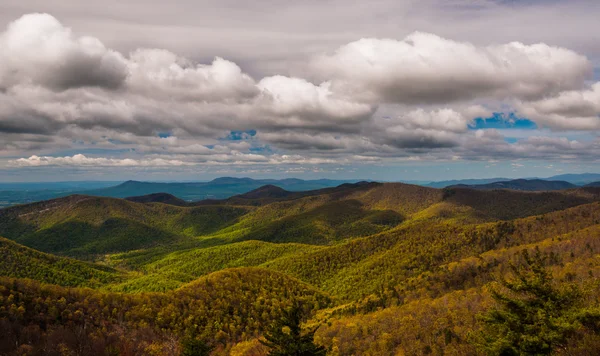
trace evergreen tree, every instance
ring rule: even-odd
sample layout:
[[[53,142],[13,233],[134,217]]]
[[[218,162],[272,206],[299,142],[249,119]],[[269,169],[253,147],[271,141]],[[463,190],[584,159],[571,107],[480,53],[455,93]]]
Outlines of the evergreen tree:
[[[582,293],[573,285],[562,288],[556,287],[550,273],[544,266],[545,260],[538,248],[532,257],[525,249],[522,254],[525,264],[516,265],[510,264],[515,277],[511,281],[501,280],[504,291],[492,289],[492,296],[500,307],[490,311],[483,317],[486,327],[484,337],[486,351],[492,355],[510,356],[515,355],[548,355],[556,350],[565,346],[569,337],[577,330],[580,325],[578,321],[577,308],[582,302]]]
[[[297,302],[292,307],[284,311],[282,318],[274,323],[265,335],[266,342],[261,340],[261,343],[271,348],[268,356],[326,356],[326,350],[324,347],[316,345],[313,340],[316,328],[303,334],[301,329],[302,315],[302,310]]]
[[[209,356],[213,348],[208,345],[207,343],[202,340],[197,339],[193,338],[186,338],[182,343],[182,351],[181,356]]]

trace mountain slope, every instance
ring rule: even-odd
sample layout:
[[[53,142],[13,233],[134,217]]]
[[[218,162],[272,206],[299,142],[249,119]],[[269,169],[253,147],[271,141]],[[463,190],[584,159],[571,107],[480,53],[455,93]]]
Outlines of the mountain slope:
[[[46,252],[57,253],[81,258],[90,255],[119,252],[178,242],[190,237],[213,232],[233,223],[249,210],[241,208],[223,206],[217,207],[180,207],[158,203],[150,204],[142,204],[119,199],[75,195],[49,201],[14,207],[0,210],[0,234],[27,246]]]
[[[496,182],[485,184],[465,185],[465,184],[450,186],[450,188],[465,188],[481,190],[508,189],[526,191],[548,191],[568,189],[576,188],[577,186],[568,182],[562,181],[552,181],[537,179],[518,179],[514,180]]]
[[[31,349],[40,346],[39,354],[62,354],[58,351],[73,348],[85,348],[87,354],[104,354],[115,347],[108,341],[121,338],[120,344],[127,342],[137,329],[140,333],[129,342],[133,344],[127,354],[148,355],[148,349],[134,352],[136,344],[148,339],[173,343],[174,336],[182,337],[191,331],[195,335],[215,342],[225,354],[227,345],[249,337],[257,337],[264,332],[272,320],[280,317],[282,309],[290,306],[293,301],[301,302],[307,312],[329,305],[331,300],[328,296],[301,282],[277,272],[256,268],[241,268],[219,271],[206,276],[177,290],[163,293],[125,294],[100,292],[89,289],[73,289],[41,284],[31,281],[0,278],[0,320],[19,320],[12,328],[5,328],[5,323],[0,323],[0,329],[3,333],[0,345],[4,353],[12,353],[22,343]],[[25,340],[21,338],[29,330],[38,331],[35,339]],[[165,351],[159,348],[155,354],[173,354],[173,350]],[[110,338],[99,338],[98,335],[111,335]],[[99,352],[89,348],[102,346]],[[156,344],[156,348],[168,345]]]
[[[163,246],[167,247],[162,255],[187,244],[198,245],[197,236],[204,236],[203,241],[213,245],[249,240],[257,240],[282,243],[289,242],[316,244],[331,244],[348,239],[371,235],[392,229],[406,221],[435,219],[454,220],[473,223],[517,218],[545,213],[595,201],[600,198],[600,189],[586,188],[553,192],[524,192],[505,190],[488,191],[454,188],[442,190],[398,183],[358,183],[298,193],[271,187],[221,201],[212,201],[183,206],[158,203],[141,203],[119,199],[75,195],[58,199],[0,210],[0,234],[22,244],[42,251],[82,258],[93,258],[98,255]],[[174,202],[168,194],[135,199],[142,201],[158,199]]]
[[[175,289],[204,275],[227,268],[260,266],[266,262],[278,259],[286,259],[291,256],[319,250],[323,247],[291,243],[277,244],[258,241],[243,241],[245,242],[234,243],[211,247],[185,250],[172,252],[157,260],[143,266],[144,276],[126,281],[120,284],[114,284],[107,288],[113,291],[128,292],[153,291],[165,291]],[[126,256],[115,256],[116,261],[127,263]],[[120,257],[126,261],[119,261]]]
[[[0,238],[0,256],[2,256],[2,260],[0,264],[0,276],[6,277],[23,278],[33,279],[41,282],[54,284],[64,286],[75,286],[98,287],[105,284],[117,282],[124,278],[119,273],[111,268],[92,264],[40,252],[26,247],[4,238]]]
[[[166,193],[130,200],[77,196],[0,210],[0,230],[10,232],[13,239],[75,255],[100,251],[103,262],[127,269],[127,273],[42,253],[0,238],[0,253],[9,257],[0,272],[20,279],[0,278],[0,354],[119,353],[136,355],[159,354],[177,355],[186,334],[207,340],[215,347],[213,355],[231,355],[245,348],[245,355],[265,356],[264,349],[253,347],[269,325],[281,316],[281,310],[299,299],[308,320],[306,328],[318,327],[317,340],[338,355],[383,354],[478,354],[469,337],[482,326],[476,315],[494,306],[487,291],[496,276],[507,276],[522,250],[540,249],[558,284],[573,282],[581,284],[590,307],[600,301],[597,279],[600,274],[600,188],[579,188],[555,191],[479,190],[460,188],[436,189],[404,184],[358,183],[304,192],[293,192],[271,185],[225,200],[183,204]],[[572,341],[588,348],[588,354],[594,354],[600,338]],[[48,282],[97,288],[65,288],[37,283],[23,278],[33,278]]]
[[[172,195],[167,193],[155,193],[147,195],[130,197],[125,198],[126,200],[139,203],[161,203],[178,206],[185,206],[189,204],[187,202]]]

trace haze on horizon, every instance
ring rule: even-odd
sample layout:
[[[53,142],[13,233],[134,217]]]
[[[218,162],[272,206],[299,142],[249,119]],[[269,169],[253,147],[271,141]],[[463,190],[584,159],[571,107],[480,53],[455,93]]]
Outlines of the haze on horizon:
[[[350,6],[341,0],[296,2],[178,1],[108,1],[93,4],[73,1],[25,1],[0,3],[0,181],[139,180],[208,180],[221,176],[246,176],[261,178],[424,180],[499,177],[547,177],[564,173],[600,172],[600,22],[600,2],[589,0],[426,0],[378,1]]]

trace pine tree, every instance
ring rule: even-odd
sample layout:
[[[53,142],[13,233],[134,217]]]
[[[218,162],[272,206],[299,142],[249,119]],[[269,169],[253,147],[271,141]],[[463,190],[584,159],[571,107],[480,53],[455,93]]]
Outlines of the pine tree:
[[[213,348],[206,343],[202,340],[197,339],[189,337],[182,342],[182,351],[181,356],[209,356]]]
[[[525,249],[522,253],[525,264],[511,265],[514,277],[511,281],[501,280],[503,291],[492,289],[492,297],[500,307],[490,311],[483,317],[486,327],[484,337],[486,350],[489,354],[506,356],[517,355],[548,355],[565,346],[569,337],[574,334],[580,325],[577,319],[577,308],[582,302],[582,293],[573,285],[562,288],[556,287],[550,273],[544,266],[545,260],[538,248],[532,257]]]
[[[267,340],[260,342],[270,348],[269,356],[326,356],[326,350],[324,347],[316,345],[313,340],[316,328],[303,334],[301,329],[302,315],[302,310],[299,304],[295,303],[292,307],[284,311],[282,318],[274,323],[264,337]]]

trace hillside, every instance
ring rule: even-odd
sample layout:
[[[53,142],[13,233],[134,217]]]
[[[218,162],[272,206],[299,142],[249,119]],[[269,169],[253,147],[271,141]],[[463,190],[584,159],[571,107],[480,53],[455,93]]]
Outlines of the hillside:
[[[593,182],[586,185],[586,187],[600,187],[600,181],[596,182]]]
[[[568,189],[576,188],[577,186],[571,183],[564,181],[553,181],[537,179],[519,179],[515,180],[488,183],[486,184],[473,184],[469,185],[463,184],[451,186],[449,188],[465,188],[481,190],[508,189],[526,191],[550,191]]]
[[[222,244],[238,241],[257,240],[277,243],[290,242],[324,245],[383,232],[411,220],[448,219],[472,223],[517,218],[545,213],[595,201],[600,198],[600,192],[595,188],[568,190],[557,192],[523,192],[504,190],[485,191],[456,188],[442,190],[398,183],[359,183],[305,192],[290,192],[271,186],[220,201],[209,200],[182,206],[180,200],[164,194],[133,198],[128,200],[77,195],[0,210],[0,234],[21,244],[46,252],[86,259],[108,253],[117,253],[140,249],[152,254],[155,248],[165,247],[163,255],[176,248]]]
[[[67,258],[52,255],[44,253],[25,247],[14,242],[0,237],[0,256],[2,256],[2,261],[0,264],[0,276],[19,278],[28,278],[42,282],[64,286],[74,286],[97,287],[110,283],[118,282],[124,279],[120,273],[111,268],[87,263]]]
[[[297,193],[270,184],[227,199],[188,203],[166,193],[122,199],[78,195],[0,210],[0,231],[13,241],[0,239],[0,252],[7,257],[0,275],[17,279],[0,279],[0,331],[9,342],[0,342],[0,353],[15,353],[17,345],[39,351],[94,345],[102,352],[86,349],[88,354],[101,354],[112,348],[135,355],[178,354],[189,333],[208,341],[214,348],[213,355],[267,355],[258,338],[293,300],[301,300],[305,310],[306,327],[319,326],[315,341],[330,348],[335,355],[446,354],[480,355],[470,336],[483,327],[477,316],[495,305],[488,290],[499,276],[508,276],[522,249],[542,251],[558,285],[577,281],[592,307],[600,302],[596,279],[600,274],[600,188],[589,187],[554,191],[482,190],[463,188],[437,189],[408,184],[361,182]],[[96,260],[95,265],[38,251]],[[37,325],[45,325],[34,340],[28,335]],[[94,288],[63,288],[56,285]]]
[[[172,195],[167,193],[154,193],[148,195],[129,197],[125,198],[126,200],[138,203],[162,203],[171,205],[182,206],[187,206],[188,204],[187,202]]]
[[[29,348],[32,353],[57,354],[61,350],[79,347],[87,354],[98,354],[99,350],[115,349],[136,354],[147,354],[151,345],[158,355],[171,354],[178,345],[173,343],[173,337],[183,337],[187,331],[214,340],[221,351],[225,352],[228,346],[244,338],[258,337],[273,318],[277,318],[283,308],[290,305],[293,300],[301,302],[307,312],[330,305],[330,298],[307,285],[279,273],[257,268],[244,268],[224,270],[211,274],[172,292],[164,293],[130,294],[102,293],[88,289],[71,289],[41,284],[31,281],[0,278],[0,320],[18,318],[19,323],[6,330],[5,324],[0,324],[3,337],[0,346],[2,352],[14,349],[30,330],[37,330],[36,339],[31,341]],[[97,338],[102,332],[110,334],[110,338]],[[45,299],[41,305],[39,298],[42,294]]]
[[[142,204],[119,199],[74,195],[68,197],[0,210],[0,234],[27,246],[46,252],[56,253],[80,258],[85,256],[126,251],[155,246],[173,244],[194,236],[211,233],[231,224],[247,212],[247,208],[229,207],[214,207],[210,206],[189,208],[162,204]]]

